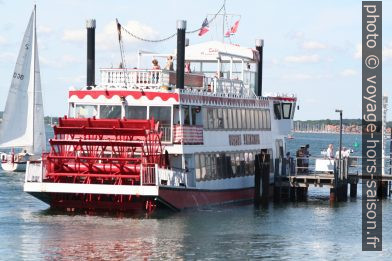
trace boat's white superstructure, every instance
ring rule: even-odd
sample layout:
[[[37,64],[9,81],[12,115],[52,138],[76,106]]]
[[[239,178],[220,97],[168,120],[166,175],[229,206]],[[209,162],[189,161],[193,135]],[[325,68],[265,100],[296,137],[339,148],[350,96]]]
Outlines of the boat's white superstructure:
[[[29,155],[38,155],[38,158],[45,149],[46,143],[44,124],[43,103],[42,99],[40,75],[36,31],[36,7],[32,13],[25,33],[14,70],[11,84],[6,103],[2,122],[0,126],[0,148],[13,148],[10,154],[2,154],[2,168],[7,171],[24,171],[26,167],[27,159]],[[19,154],[14,154],[14,148],[19,148],[23,149],[23,153]]]

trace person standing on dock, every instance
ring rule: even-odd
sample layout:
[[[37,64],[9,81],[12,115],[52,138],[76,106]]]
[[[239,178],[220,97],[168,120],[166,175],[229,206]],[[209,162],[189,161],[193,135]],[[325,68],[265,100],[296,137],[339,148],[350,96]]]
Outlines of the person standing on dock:
[[[326,155],[328,158],[329,159],[333,159],[334,157],[334,151],[333,144],[329,144]]]

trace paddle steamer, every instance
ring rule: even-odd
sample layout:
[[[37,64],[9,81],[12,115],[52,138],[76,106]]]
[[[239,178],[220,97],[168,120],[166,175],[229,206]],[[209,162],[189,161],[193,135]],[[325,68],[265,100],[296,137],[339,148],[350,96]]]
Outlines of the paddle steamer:
[[[177,60],[177,70],[151,69],[140,69],[143,59],[166,59],[167,54],[138,53],[139,63],[136,68],[100,68],[101,84],[94,85],[94,36],[95,20],[89,20],[87,24],[88,38],[88,65],[87,86],[70,89],[68,99],[69,111],[54,128],[54,137],[50,141],[50,152],[43,155],[43,161],[29,162],[27,169],[24,190],[55,208],[70,210],[87,210],[128,211],[141,208],[151,213],[157,206],[176,210],[252,199],[254,191],[255,155],[265,148],[271,156],[271,160],[285,156],[285,138],[291,130],[296,104],[296,97],[292,95],[274,95],[266,97],[261,97],[262,63],[263,40],[256,40],[255,49],[216,41],[185,46],[185,21],[178,21],[177,51],[171,55]],[[192,72],[184,72],[184,63],[189,63]],[[271,183],[274,169],[271,163]]]

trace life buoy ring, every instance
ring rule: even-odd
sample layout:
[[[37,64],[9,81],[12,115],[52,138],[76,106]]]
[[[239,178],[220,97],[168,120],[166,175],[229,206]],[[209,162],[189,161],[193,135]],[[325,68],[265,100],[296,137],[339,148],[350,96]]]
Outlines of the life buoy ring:
[[[6,161],[6,154],[2,153],[1,156],[1,161],[4,162]]]

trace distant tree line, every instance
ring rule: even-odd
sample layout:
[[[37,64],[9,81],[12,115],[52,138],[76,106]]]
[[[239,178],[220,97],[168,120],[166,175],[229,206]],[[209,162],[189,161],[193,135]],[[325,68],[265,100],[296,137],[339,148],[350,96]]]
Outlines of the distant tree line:
[[[329,125],[338,125],[340,124],[340,120],[323,119],[321,120],[313,120],[299,121],[301,120],[294,121],[294,123],[298,122],[307,124],[312,125],[320,124],[321,126],[322,124]],[[359,126],[363,123],[360,122],[363,120],[359,119],[343,119],[343,125],[349,126],[350,125],[354,125]],[[388,121],[390,122],[387,122],[387,128],[391,128],[392,126],[392,121]]]

